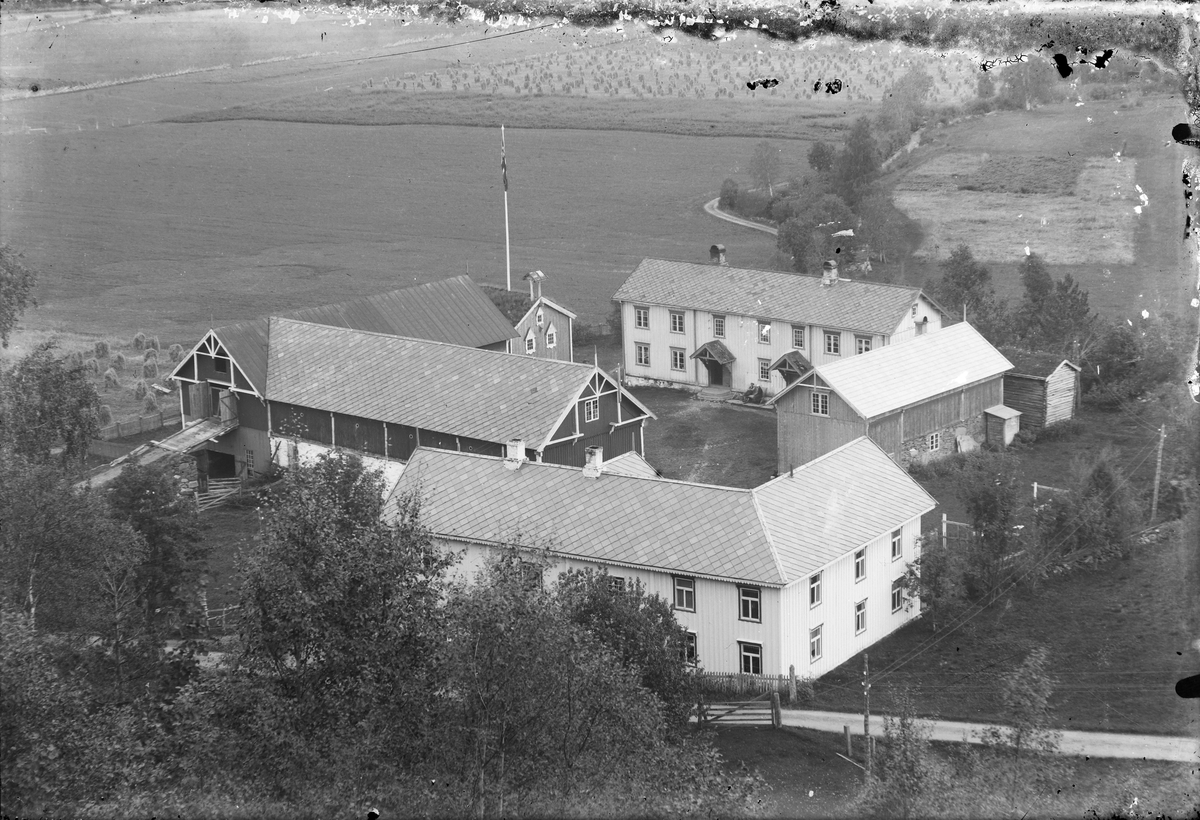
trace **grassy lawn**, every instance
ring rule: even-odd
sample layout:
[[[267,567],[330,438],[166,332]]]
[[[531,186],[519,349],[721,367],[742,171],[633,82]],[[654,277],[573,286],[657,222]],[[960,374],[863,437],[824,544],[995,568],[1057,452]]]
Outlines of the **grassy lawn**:
[[[203,539],[210,549],[208,560],[208,601],[210,609],[214,609],[237,604],[241,580],[236,568],[239,557],[252,548],[259,533],[259,514],[253,507],[243,508],[227,505],[209,510],[200,514]]]
[[[797,729],[780,730],[747,726],[716,729],[716,745],[730,767],[744,765],[758,772],[771,788],[762,816],[798,818],[819,817],[837,818],[858,816],[853,803],[862,784],[862,771],[836,755],[846,753],[840,735]],[[1195,766],[1184,763],[1068,757],[1063,778],[1031,805],[1017,807],[1012,818],[1088,817],[1093,810],[1100,817],[1110,817],[1138,798],[1139,817],[1177,817],[1194,816],[1200,791],[1200,777]],[[977,792],[972,783],[964,783],[955,797],[957,804],[942,816],[957,817],[991,817],[1008,802],[1005,795]],[[936,758],[946,759],[956,749],[954,744],[935,743],[931,747]]]

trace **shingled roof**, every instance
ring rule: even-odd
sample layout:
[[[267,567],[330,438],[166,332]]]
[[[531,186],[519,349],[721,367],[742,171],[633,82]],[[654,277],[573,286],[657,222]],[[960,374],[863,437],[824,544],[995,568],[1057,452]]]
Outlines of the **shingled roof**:
[[[1013,364],[1012,375],[1032,376],[1038,378],[1046,378],[1064,364],[1077,371],[1081,369],[1061,355],[1051,353],[1031,351],[1008,347],[999,348],[1003,354]]]
[[[968,323],[963,322],[930,333],[817,367],[814,373],[848,403],[865,420],[1004,373],[1012,368],[1012,363]],[[770,400],[776,404],[800,384],[811,380],[804,379],[790,385]]]
[[[787,273],[691,263],[647,258],[643,260],[614,295],[613,300],[732,314],[880,334],[892,333],[922,291],[917,288],[854,280],[840,280],[832,286],[823,286],[821,277]]]
[[[386,515],[395,515],[397,498],[410,491],[422,495],[422,520],[436,537],[473,543],[504,544],[520,534],[529,545],[546,541],[554,553],[607,563],[776,586],[803,580],[813,571],[933,508],[936,502],[871,440],[862,437],[782,477],[751,491],[605,471],[597,478],[587,478],[579,468],[528,461],[515,470],[506,469],[501,458],[418,447],[388,502]]]
[[[497,344],[517,337],[516,331],[480,286],[465,275],[361,298],[345,302],[290,311],[274,315],[313,323],[475,347]],[[267,317],[218,328],[215,333],[258,392],[263,395],[266,384],[268,335]]]
[[[267,393],[269,400],[496,442],[520,438],[536,449],[545,445],[580,392],[598,370],[593,365],[545,359],[278,318],[271,319]]]

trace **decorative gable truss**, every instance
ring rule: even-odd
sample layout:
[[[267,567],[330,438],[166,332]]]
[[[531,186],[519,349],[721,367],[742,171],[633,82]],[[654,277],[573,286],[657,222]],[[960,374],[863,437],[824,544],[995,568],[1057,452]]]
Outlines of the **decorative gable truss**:
[[[234,392],[244,393],[263,399],[263,397],[218,337],[215,330],[210,330],[191,351],[187,353],[168,377],[191,384],[206,382],[224,387]]]
[[[571,404],[565,408],[549,439],[544,443],[543,447],[566,442],[573,442],[599,432],[594,425],[589,431],[589,425],[605,424],[602,432],[610,433],[617,428],[655,418],[649,409],[621,387],[616,381],[601,370],[596,369],[577,394]]]

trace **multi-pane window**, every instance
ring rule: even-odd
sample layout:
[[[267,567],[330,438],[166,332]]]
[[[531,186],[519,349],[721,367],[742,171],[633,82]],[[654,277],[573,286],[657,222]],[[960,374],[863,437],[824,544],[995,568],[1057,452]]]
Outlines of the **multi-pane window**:
[[[748,621],[761,622],[760,596],[761,594],[759,588],[743,587],[739,587],[739,594],[740,606],[739,619]]]
[[[635,327],[641,329],[648,329],[650,325],[649,314],[649,309],[645,307],[634,307],[635,319]]]
[[[855,336],[856,354],[860,354],[871,351],[872,342],[871,337],[859,336]]]
[[[552,349],[556,347],[556,342],[557,336],[556,331],[553,325],[551,325],[546,334],[546,345],[548,349]]]
[[[898,529],[893,532],[891,538],[891,552],[892,560],[897,560],[903,555],[902,530]]]
[[[625,589],[625,578],[623,577],[609,575],[607,579],[608,586],[611,591],[618,592],[623,592]]]
[[[792,348],[801,350],[805,348],[806,327],[798,325],[791,325],[792,339]]]
[[[713,335],[717,338],[725,338],[725,329],[726,317],[723,315],[718,315],[714,314],[712,318],[713,324]]]
[[[671,370],[684,371],[686,366],[686,351],[681,348],[670,348],[671,358]]]
[[[544,324],[544,312],[539,309],[536,314],[535,320],[538,327],[542,327]]]
[[[815,606],[821,602],[821,573],[818,572],[817,574],[808,576],[808,606]]]
[[[825,349],[825,353],[831,355],[840,355],[841,332],[832,331],[825,331],[824,335]]]
[[[650,346],[647,344],[636,343],[635,346],[635,360],[637,365],[642,366],[650,366]]]
[[[941,432],[936,432],[928,435],[928,449],[932,451],[941,449]]]
[[[741,659],[741,672],[744,674],[762,674],[762,648],[760,644],[739,642]]]
[[[822,657],[823,652],[822,639],[823,625],[819,625],[810,631],[810,662],[818,660]]]
[[[812,412],[814,415],[829,416],[828,399],[828,393],[824,392],[814,391],[812,394]]]
[[[759,380],[764,381],[769,381],[770,377],[770,359],[758,359]]]
[[[684,611],[695,612],[695,579],[688,578],[674,577],[675,608]]]
[[[898,578],[893,581],[891,591],[891,597],[892,613],[898,612],[902,608],[904,601],[904,578]]]
[[[534,354],[536,351],[536,338],[531,331],[527,336],[525,340],[525,349],[527,354]]]
[[[866,573],[865,548],[854,553],[854,577],[856,582],[865,578]]]
[[[685,333],[685,326],[684,313],[682,312],[670,311],[670,329],[672,333]]]
[[[684,641],[684,662],[691,664],[695,664],[698,658],[697,645],[697,637],[695,633],[687,632]]]
[[[600,416],[599,411],[599,398],[585,399],[584,406],[584,419],[585,423],[593,422],[598,420]]]
[[[859,634],[866,630],[866,612],[867,602],[864,600],[855,604],[854,613],[854,622],[855,634]]]
[[[247,472],[252,472],[254,469],[254,450],[247,448],[245,451],[245,464]]]
[[[762,344],[771,344],[771,326],[770,322],[763,321],[759,320],[758,323],[758,341]]]

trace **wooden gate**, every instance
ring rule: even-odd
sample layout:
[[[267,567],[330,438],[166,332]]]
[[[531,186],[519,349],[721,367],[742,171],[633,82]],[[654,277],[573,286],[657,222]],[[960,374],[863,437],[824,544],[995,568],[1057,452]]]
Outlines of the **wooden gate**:
[[[779,693],[765,693],[747,701],[706,703],[702,700],[697,703],[698,720],[702,725],[720,722],[727,725],[757,725],[768,724],[778,728],[781,724],[781,713]]]

